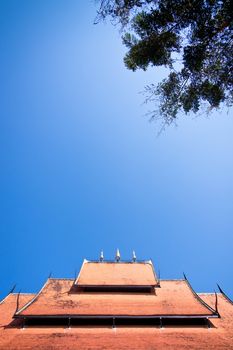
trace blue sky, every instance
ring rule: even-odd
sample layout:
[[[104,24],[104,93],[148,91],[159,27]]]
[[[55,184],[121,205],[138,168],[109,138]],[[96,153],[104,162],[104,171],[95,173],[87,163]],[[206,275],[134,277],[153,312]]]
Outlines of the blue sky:
[[[214,290],[217,282],[233,298],[232,260],[233,232],[233,159],[232,155],[233,139],[233,125],[232,110],[217,112],[208,117],[187,116],[179,119],[178,126],[170,127],[158,137],[159,125],[148,121],[144,113],[153,106],[144,106],[141,92],[146,84],[159,81],[164,75],[164,69],[151,69],[147,72],[132,73],[125,68],[122,60],[125,51],[118,30],[109,24],[93,25],[96,8],[92,1],[62,0],[22,1],[2,0],[0,4],[0,69],[1,79],[0,130],[1,160],[0,185],[0,232],[1,236],[0,263],[0,297],[5,296],[15,282],[23,292],[34,292],[39,290],[51,271],[54,277],[73,277],[84,258],[97,259],[101,248],[109,259],[114,257],[115,251],[119,247],[123,259],[130,259],[133,248],[139,259],[152,259],[162,278],[182,278],[183,270],[197,291],[209,292]]]

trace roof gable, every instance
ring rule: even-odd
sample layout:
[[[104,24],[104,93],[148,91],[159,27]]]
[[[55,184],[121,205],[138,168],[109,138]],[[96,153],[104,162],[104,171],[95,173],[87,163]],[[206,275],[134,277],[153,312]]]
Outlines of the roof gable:
[[[89,262],[84,260],[80,273],[77,279],[76,278],[75,284],[79,286],[154,286],[158,284],[158,280],[154,270],[153,265],[151,261],[147,262]]]

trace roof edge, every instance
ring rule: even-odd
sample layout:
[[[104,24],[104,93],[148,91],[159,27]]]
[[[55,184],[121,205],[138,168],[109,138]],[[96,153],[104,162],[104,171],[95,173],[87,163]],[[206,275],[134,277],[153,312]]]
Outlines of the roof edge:
[[[195,291],[192,287],[185,274],[184,273],[184,277],[187,284],[196,299],[204,306],[215,315],[218,315],[219,318],[219,313],[205,302]]]
[[[76,277],[74,281],[74,285],[77,285],[78,284],[78,280],[79,278],[84,265],[86,263],[91,262],[86,259],[84,259],[80,269],[79,272],[78,276]]]
[[[2,300],[0,300],[0,305],[2,305],[11,294],[11,293],[8,293],[8,294],[4,296]],[[16,295],[19,293],[12,293],[12,294],[16,294]]]
[[[42,287],[39,291],[39,292],[35,294],[34,298],[31,299],[33,300],[31,300],[18,310],[17,310],[13,316],[13,318],[18,315],[23,311],[29,306],[36,301],[39,296],[42,292],[43,290],[46,286],[51,278],[48,278]]]
[[[181,281],[185,282],[186,280],[183,278],[179,279],[161,279],[159,280],[163,282],[163,281],[167,282],[166,281],[172,282],[170,281]]]
[[[30,314],[32,315],[16,315],[15,319],[16,318],[47,318],[71,318],[90,319],[97,318],[101,319],[106,318],[121,318],[136,319],[140,318],[147,319],[168,318],[180,319],[189,318],[197,318],[201,319],[206,318],[216,318],[219,316],[215,314],[211,315],[207,314],[202,315],[196,314],[186,315],[188,314],[180,315],[161,314],[143,315],[130,315],[122,314],[124,315],[111,314],[107,314],[103,315],[99,314],[86,315],[68,314],[56,314],[52,315],[44,314],[36,315]]]
[[[59,280],[72,281],[75,279],[73,278],[65,278],[53,277],[48,278],[51,280]]]
[[[160,285],[160,280],[157,275],[154,265],[152,259],[150,259],[147,263],[151,265],[155,280],[157,283],[157,285]]]
[[[198,296],[204,295],[208,295],[215,296],[217,293],[217,295],[221,295],[221,293],[209,292],[197,292]]]
[[[231,305],[233,305],[233,301],[229,298],[218,284],[217,285],[220,292]]]
[[[7,297],[11,294],[13,294],[14,291],[16,287],[16,284],[14,284],[12,288],[10,290],[2,300],[0,300],[0,306],[2,304]]]

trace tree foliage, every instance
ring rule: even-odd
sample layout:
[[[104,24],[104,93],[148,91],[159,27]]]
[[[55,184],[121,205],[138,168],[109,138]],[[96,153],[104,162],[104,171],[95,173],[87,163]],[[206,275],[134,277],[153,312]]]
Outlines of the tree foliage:
[[[218,108],[222,102],[232,106],[233,97],[233,0],[227,0],[104,0],[100,1],[97,21],[110,17],[112,22],[121,24],[124,34],[122,38],[128,50],[124,58],[124,62],[127,68],[133,71],[140,69],[146,70],[150,66],[165,66],[168,70],[168,77],[156,85],[152,84],[146,87],[149,100],[155,101],[159,100],[159,111],[165,122],[170,123],[176,118],[179,111],[190,112],[198,112],[203,103],[207,105],[209,109]]]

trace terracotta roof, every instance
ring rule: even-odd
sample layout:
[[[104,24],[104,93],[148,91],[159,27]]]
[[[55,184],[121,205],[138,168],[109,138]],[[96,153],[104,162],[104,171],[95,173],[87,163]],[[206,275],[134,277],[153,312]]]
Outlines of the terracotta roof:
[[[189,286],[186,280],[175,280],[161,281],[161,288],[155,288],[153,293],[100,293],[92,293],[88,292],[80,293],[72,293],[73,280],[52,279],[48,279],[45,285],[34,301],[25,308],[22,309],[16,314],[21,316],[40,315],[121,315],[136,316],[169,315],[175,316],[178,315],[197,315],[202,316],[206,315],[210,316],[214,314],[213,310],[204,305],[192,291]]]
[[[127,286],[155,286],[158,282],[151,262],[135,263],[131,262],[127,263],[121,262],[116,263],[114,262],[88,262],[85,259],[79,275],[75,283],[81,286],[120,286],[118,285]]]
[[[218,309],[220,316],[220,318],[216,319],[212,319],[211,321],[216,328],[220,329],[227,329],[232,331],[230,333],[232,337],[232,350],[233,348],[233,304],[221,293],[217,293],[217,299]],[[198,294],[201,298],[203,300],[207,303],[212,307],[215,307],[216,299],[215,293],[198,293]]]
[[[2,326],[9,324],[12,320],[12,315],[16,312],[17,306],[19,310],[21,308],[31,300],[36,295],[34,294],[26,294],[22,293],[20,294],[14,293],[10,293],[8,296],[3,299],[0,303],[0,327],[4,327]]]
[[[98,328],[92,327],[79,327],[68,329],[61,327],[53,328],[35,327],[22,329],[18,328],[12,328],[0,329],[0,350],[59,350],[63,349],[70,350],[102,350],[100,349],[111,350],[115,349],[122,350],[132,349],[143,350],[153,349],[160,350],[172,350],[176,349],[183,350],[198,350],[202,349],[209,350],[233,350],[233,306],[228,302],[224,296],[218,293],[219,305],[219,311],[222,317],[218,319],[210,319],[214,327],[209,329],[204,327],[200,328],[196,328],[170,327],[162,329],[154,327],[120,327],[116,329],[109,327]],[[215,294],[200,294],[198,295],[213,306],[215,302]]]

